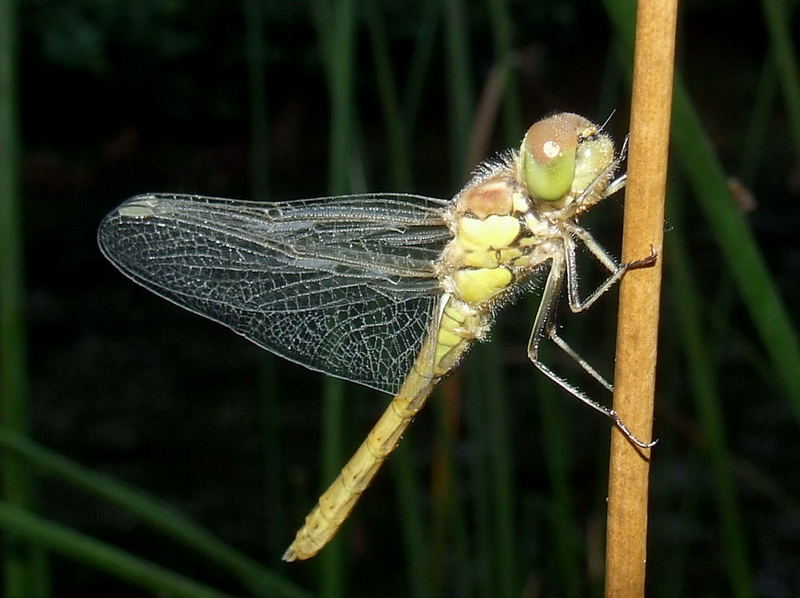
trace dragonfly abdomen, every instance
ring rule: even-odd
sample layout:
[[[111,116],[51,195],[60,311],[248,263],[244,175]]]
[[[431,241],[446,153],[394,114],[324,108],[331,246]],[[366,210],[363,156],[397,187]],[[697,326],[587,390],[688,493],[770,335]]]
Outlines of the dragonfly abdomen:
[[[413,417],[400,415],[404,408],[395,406],[396,402],[405,403],[409,401],[399,394],[384,412],[367,437],[354,454],[331,485],[320,497],[317,504],[307,516],[304,524],[283,556],[284,561],[302,560],[312,557],[328,543],[348,516],[363,492],[371,483],[387,456],[393,451]],[[436,382],[430,379],[420,390],[423,404]]]
[[[482,333],[485,327],[481,316],[462,301],[445,296],[437,307],[438,317],[434,317],[420,353],[397,394],[368,435],[331,485],[321,496],[282,558],[287,561],[310,558],[328,543],[351,512],[361,494],[371,483],[386,458],[394,451],[407,427],[426,402],[434,387],[445,374],[455,367],[474,340]]]

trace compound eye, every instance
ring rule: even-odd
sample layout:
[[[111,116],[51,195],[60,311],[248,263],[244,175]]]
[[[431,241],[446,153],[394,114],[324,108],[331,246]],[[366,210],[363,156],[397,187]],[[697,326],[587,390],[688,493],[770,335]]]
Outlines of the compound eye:
[[[562,113],[541,120],[530,127],[525,136],[520,150],[522,178],[530,194],[537,199],[548,202],[557,201],[570,191],[574,178],[577,148],[581,133],[591,133],[595,130],[591,122],[579,115],[568,113]]]

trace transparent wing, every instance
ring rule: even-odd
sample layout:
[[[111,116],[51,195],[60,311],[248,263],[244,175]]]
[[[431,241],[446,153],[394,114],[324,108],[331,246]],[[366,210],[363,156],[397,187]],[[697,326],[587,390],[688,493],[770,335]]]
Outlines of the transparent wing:
[[[407,374],[419,350],[441,289],[432,266],[451,236],[443,220],[443,211],[448,202],[414,195],[386,194],[341,196],[281,203],[263,203],[185,195],[153,194],[131,198],[107,216],[99,227],[98,241],[103,254],[128,277],[174,303],[223,324],[270,351],[315,370],[394,394]]]

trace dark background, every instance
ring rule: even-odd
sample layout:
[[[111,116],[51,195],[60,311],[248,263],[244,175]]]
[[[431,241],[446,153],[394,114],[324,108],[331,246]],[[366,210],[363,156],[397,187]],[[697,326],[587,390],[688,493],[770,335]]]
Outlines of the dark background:
[[[22,204],[31,436],[49,448],[158,497],[191,517],[228,543],[314,592],[317,564],[283,565],[279,558],[323,483],[318,480],[321,376],[269,356],[222,328],[176,308],[130,283],[102,258],[95,244],[96,227],[105,213],[129,196],[148,191],[187,192],[243,198],[253,197],[251,103],[243,3],[143,0],[128,2],[26,0],[19,4],[19,97]],[[755,596],[792,596],[800,592],[797,421],[722,265],[715,241],[687,191],[681,224],[709,328],[719,312],[729,330],[718,350],[716,367]],[[667,270],[656,429],[661,441],[653,460],[649,595],[666,595],[671,583],[691,595],[730,595],[712,482],[707,472],[703,430],[698,427],[672,311]],[[602,122],[615,109],[609,128],[619,141],[627,131],[628,98],[607,18],[598,4],[511,1],[513,47],[519,56],[518,95],[525,123],[564,109]],[[266,2],[263,25],[267,154],[262,156],[269,199],[283,200],[327,194],[330,115],[325,66],[308,2]],[[769,45],[758,4],[699,0],[682,5],[678,59],[696,106],[729,174],[740,174],[754,96]],[[498,322],[507,397],[492,404],[508,412],[518,559],[516,589],[529,595],[566,596],[553,546],[552,510],[560,509],[543,460],[542,416],[535,396],[536,373],[523,357],[534,304],[523,300]],[[466,178],[451,158],[447,44],[440,19],[416,121],[410,133],[414,179],[406,190],[393,183],[367,25],[361,18],[356,27],[357,157],[366,190],[395,190],[450,198]],[[759,207],[747,216],[793,320],[798,319],[798,173],[786,127],[782,98],[777,93],[770,112],[767,138],[751,188]],[[39,487],[41,515],[228,592],[245,592],[231,575],[78,487],[44,476]],[[574,526],[583,595],[598,591],[603,533],[608,422],[561,395]],[[344,532],[349,595],[408,595],[409,587],[392,476],[384,472],[362,501]],[[146,596],[146,592],[84,564],[56,555],[51,559],[53,595]],[[389,42],[391,64],[402,92],[423,13],[422,3],[378,2]],[[565,335],[605,373],[613,368],[613,295],[592,315],[567,325]],[[496,62],[485,2],[463,2],[473,94],[480,95]],[[438,407],[422,413],[405,440],[412,444],[428,516],[439,421]],[[346,452],[354,449],[388,399],[348,385]],[[458,503],[473,504],[470,462],[485,447],[460,423],[455,448]],[[622,199],[606,203],[588,223],[617,255]],[[461,586],[447,577],[458,557],[452,529],[446,536],[441,595],[459,595]],[[483,158],[507,147],[499,119]],[[277,412],[262,397],[272,371],[278,391]],[[471,553],[472,574],[479,578],[483,561]],[[482,372],[482,361],[472,358],[463,369]],[[277,446],[281,471],[269,469]],[[665,253],[670,253],[671,222],[667,223]]]

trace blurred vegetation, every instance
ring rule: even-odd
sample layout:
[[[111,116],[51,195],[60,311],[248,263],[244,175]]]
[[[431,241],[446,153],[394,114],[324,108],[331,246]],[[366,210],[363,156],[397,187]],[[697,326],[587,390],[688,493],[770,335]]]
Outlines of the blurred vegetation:
[[[4,595],[14,598],[55,595],[187,595],[585,596],[602,594],[608,423],[541,380],[524,355],[536,300],[522,300],[499,318],[491,344],[482,345],[418,418],[386,473],[369,489],[328,557],[286,566],[279,557],[331,474],[320,474],[321,460],[353,451],[389,399],[352,386],[326,387],[322,377],[270,357],[233,335],[136,288],[103,261],[93,237],[103,214],[132,194],[157,190],[282,200],[350,190],[407,191],[450,198],[475,162],[518,142],[528,124],[550,112],[570,110],[604,121],[621,142],[626,128],[630,2],[585,3],[454,0],[420,3],[337,0],[302,2],[147,0],[0,0],[0,277],[3,498],[0,502]],[[800,288],[797,68],[792,4],[704,1],[682,4],[670,198],[665,241],[665,280],[650,523],[649,595],[790,596],[800,594],[799,373],[795,326]],[[583,317],[562,317],[566,339],[603,372],[612,372],[614,300],[610,295]],[[622,201],[616,198],[587,216],[586,225],[617,254]],[[598,273],[585,272],[586,289]]]

